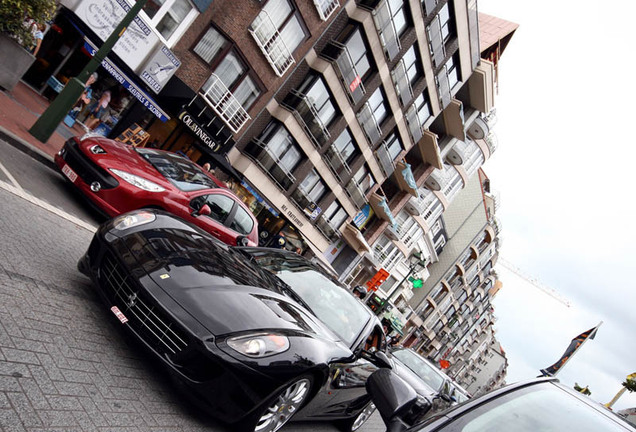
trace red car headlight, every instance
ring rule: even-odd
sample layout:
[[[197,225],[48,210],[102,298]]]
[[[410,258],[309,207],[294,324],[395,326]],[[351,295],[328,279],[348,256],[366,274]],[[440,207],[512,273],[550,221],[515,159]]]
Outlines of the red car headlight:
[[[130,184],[143,190],[151,192],[162,192],[166,190],[159,185],[153,182],[143,178],[121,170],[111,168],[110,171],[118,177]]]

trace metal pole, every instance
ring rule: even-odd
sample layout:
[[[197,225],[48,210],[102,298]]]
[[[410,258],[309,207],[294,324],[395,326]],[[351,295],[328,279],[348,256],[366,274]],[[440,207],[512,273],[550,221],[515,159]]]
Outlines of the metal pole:
[[[103,60],[110,52],[119,39],[123,34],[128,26],[147,2],[147,0],[138,0],[131,8],[109,36],[79,75],[69,80],[65,87],[33,125],[29,130],[29,133],[42,142],[46,142],[76,102],[84,90],[84,86],[86,81],[91,74],[97,70]]]

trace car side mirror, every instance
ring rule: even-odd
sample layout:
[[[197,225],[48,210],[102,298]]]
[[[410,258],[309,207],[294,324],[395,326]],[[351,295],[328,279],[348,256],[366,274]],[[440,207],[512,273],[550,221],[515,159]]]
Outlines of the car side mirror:
[[[367,379],[366,388],[373,402],[377,408],[389,432],[400,432],[406,430],[408,427],[401,417],[408,412],[417,399],[417,394],[411,386],[390,369],[378,369]]]
[[[195,217],[202,216],[206,216],[211,214],[211,210],[208,204],[203,204],[198,210],[196,209],[190,214]]]
[[[374,347],[367,349],[361,349],[358,353],[359,356],[367,360],[379,368],[383,368],[392,369],[392,363],[388,356],[387,356],[385,352],[381,351]]]

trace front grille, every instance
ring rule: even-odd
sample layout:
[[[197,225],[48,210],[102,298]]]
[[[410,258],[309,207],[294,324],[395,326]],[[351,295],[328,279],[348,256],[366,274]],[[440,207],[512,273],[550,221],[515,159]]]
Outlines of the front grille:
[[[137,286],[136,282],[117,260],[109,253],[105,253],[98,275],[100,283],[110,301],[119,308],[122,313],[128,318],[128,324],[140,337],[160,354],[165,355],[175,355],[187,349],[187,338],[183,330],[174,322],[172,318],[159,307],[141,290]]]
[[[70,167],[86,184],[90,184],[94,182],[99,182],[103,189],[111,189],[117,187],[119,184],[117,180],[105,170],[95,164],[82,153],[74,139],[70,139],[65,144],[64,151],[61,155],[64,160]]]

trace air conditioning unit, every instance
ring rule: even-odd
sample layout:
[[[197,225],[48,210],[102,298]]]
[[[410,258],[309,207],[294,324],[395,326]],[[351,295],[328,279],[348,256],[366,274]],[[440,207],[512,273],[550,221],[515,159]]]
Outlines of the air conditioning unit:
[[[414,197],[411,197],[407,202],[404,207],[404,208],[409,214],[414,216],[418,216],[421,214],[420,207],[416,200],[418,199]]]
[[[466,155],[467,151],[467,144],[463,141],[457,141],[455,145],[450,149],[446,155],[447,161],[454,165],[460,165],[464,163],[467,159]]]
[[[430,176],[426,179],[424,184],[425,186],[426,187],[432,191],[437,191],[441,190],[441,186],[443,181],[442,178],[442,171],[440,170],[435,170]]]
[[[484,139],[489,133],[489,128],[487,124],[482,117],[477,117],[473,123],[467,128],[467,132],[470,137],[474,139]]]
[[[391,225],[388,225],[386,229],[384,230],[384,234],[390,239],[394,241],[398,241],[399,239],[397,232]]]

